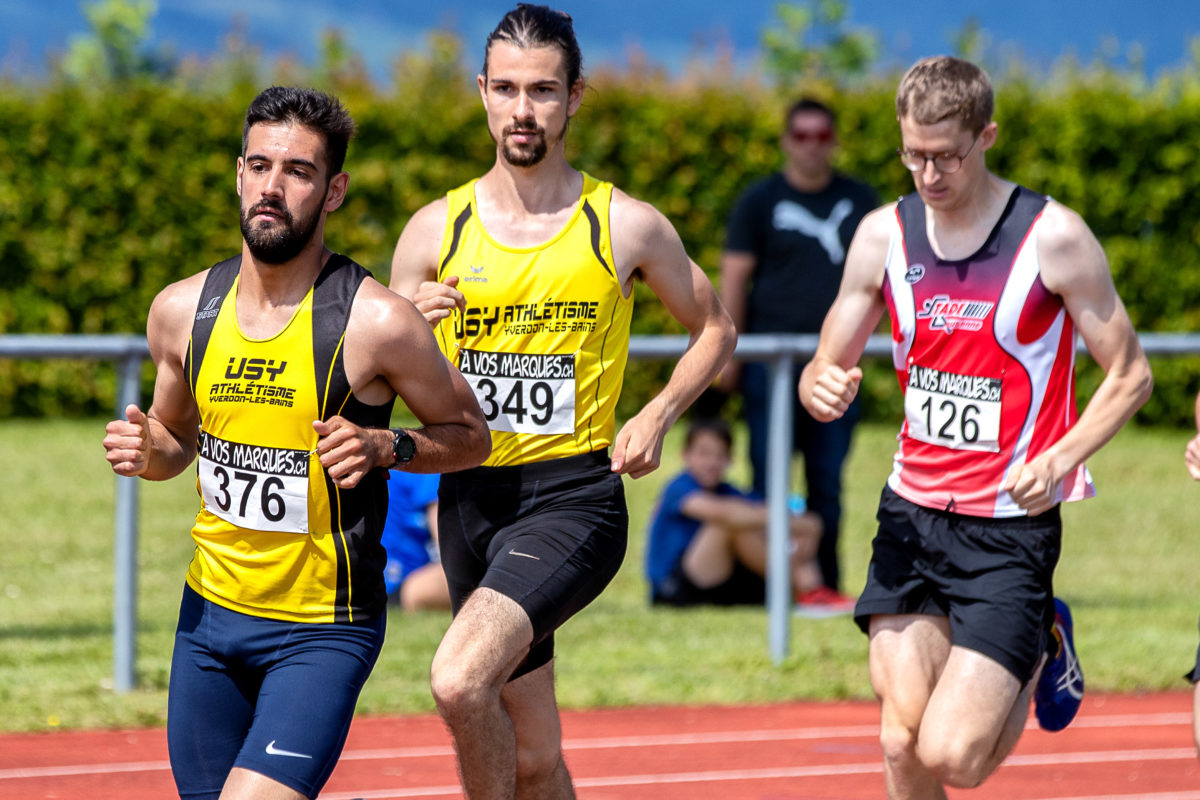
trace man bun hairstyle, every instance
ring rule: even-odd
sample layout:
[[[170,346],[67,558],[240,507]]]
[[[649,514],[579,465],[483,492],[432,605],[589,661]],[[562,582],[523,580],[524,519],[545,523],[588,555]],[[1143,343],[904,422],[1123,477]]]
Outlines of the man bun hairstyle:
[[[329,178],[342,171],[349,142],[355,131],[355,124],[348,112],[336,97],[313,89],[277,86],[272,86],[259,93],[247,108],[242,139],[242,155],[245,157],[249,131],[254,124],[300,124],[322,135]]]
[[[482,74],[486,78],[488,74],[488,58],[492,44],[497,41],[502,41],[523,49],[556,46],[562,51],[567,75],[567,88],[571,89],[582,76],[582,54],[575,35],[571,15],[544,5],[519,3],[516,8],[508,12],[488,37],[485,48],[485,56]]]

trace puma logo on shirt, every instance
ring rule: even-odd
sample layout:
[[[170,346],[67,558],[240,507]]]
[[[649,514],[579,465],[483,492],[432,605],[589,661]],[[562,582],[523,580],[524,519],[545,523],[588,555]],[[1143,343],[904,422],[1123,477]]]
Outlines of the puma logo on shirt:
[[[853,202],[848,198],[842,198],[834,206],[828,219],[821,219],[812,214],[807,208],[793,201],[781,200],[775,206],[773,212],[773,225],[777,230],[793,230],[816,239],[826,251],[832,263],[841,264],[845,257],[845,251],[838,233],[840,225],[853,212]]]

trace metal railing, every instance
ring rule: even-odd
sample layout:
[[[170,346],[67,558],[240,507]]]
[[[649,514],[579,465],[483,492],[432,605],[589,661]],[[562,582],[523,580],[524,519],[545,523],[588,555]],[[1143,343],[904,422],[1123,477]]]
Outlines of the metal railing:
[[[114,531],[114,643],[113,684],[116,692],[130,692],[136,685],[138,479],[117,477]],[[113,417],[122,419],[127,404],[140,404],[140,379],[143,360],[150,356],[145,336],[127,335],[0,335],[0,358],[42,359],[63,358],[117,361],[119,378]]]
[[[787,497],[791,483],[792,398],[797,386],[793,363],[810,358],[817,346],[816,334],[777,335],[759,334],[740,336],[735,355],[742,360],[767,362],[769,375],[767,478],[768,529],[768,570],[767,579],[768,647],[771,659],[778,664],[788,655],[791,603],[790,578],[788,567],[788,520]],[[114,531],[114,687],[117,692],[130,692],[136,684],[138,480],[117,476]],[[127,404],[141,404],[140,381],[142,364],[150,355],[145,337],[136,335],[44,335],[0,334],[0,359],[80,359],[117,361],[120,375],[113,416],[122,418]],[[684,336],[633,336],[630,345],[631,359],[671,359],[682,355],[689,340]],[[1141,334],[1139,338],[1146,353],[1153,356],[1176,356],[1200,353],[1200,334]],[[863,355],[871,359],[890,356],[890,337],[878,333],[870,337]]]

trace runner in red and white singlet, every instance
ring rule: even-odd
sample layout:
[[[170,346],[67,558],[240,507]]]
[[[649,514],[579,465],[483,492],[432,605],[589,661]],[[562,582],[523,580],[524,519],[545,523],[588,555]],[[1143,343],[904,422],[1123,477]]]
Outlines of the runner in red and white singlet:
[[[926,234],[926,208],[916,192],[901,199],[895,209],[894,243],[888,252],[883,291],[891,321],[894,365],[905,396],[905,420],[888,485],[900,496],[922,506],[982,517],[1006,517],[1026,514],[1003,487],[1013,471],[1060,439],[1076,420],[1073,372],[1075,329],[1060,297],[1048,291],[1041,279],[1037,247],[1038,227],[1047,199],[1025,188],[1014,188],[997,225],[977,252],[964,260],[946,261],[934,253]],[[1085,466],[1079,463],[1057,486],[1055,501],[1068,501],[1094,496],[1095,490]]]
[[[850,245],[837,298],[824,320],[817,352],[800,377],[799,398],[816,420],[839,419],[857,394],[863,373],[857,362],[886,309],[891,318],[894,364],[904,395],[904,417],[892,474],[882,492],[867,578],[854,617],[868,637],[871,683],[881,703],[881,742],[888,800],[946,800],[945,787],[979,786],[1014,748],[1033,704],[1039,724],[1050,732],[1064,729],[1079,710],[1085,682],[1073,646],[1073,619],[1052,585],[1063,539],[1060,503],[1095,495],[1084,461],[1113,437],[1148,397],[1153,386],[1149,366],[1111,277],[1103,250],[1079,214],[989,172],[984,155],[998,140],[990,81],[980,68],[960,59],[938,56],[917,62],[902,79],[896,99],[901,161],[912,173],[916,192],[865,216]],[[1077,334],[1105,375],[1082,413],[1075,413],[1073,370]]]

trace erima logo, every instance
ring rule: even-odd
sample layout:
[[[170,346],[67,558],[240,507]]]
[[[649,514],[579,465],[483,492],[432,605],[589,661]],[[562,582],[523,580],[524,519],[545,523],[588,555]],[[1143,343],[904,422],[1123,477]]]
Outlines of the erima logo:
[[[929,319],[929,329],[940,330],[948,334],[956,330],[979,331],[983,326],[983,321],[995,306],[992,302],[976,300],[961,300],[953,299],[943,294],[934,296],[925,300],[921,310],[915,315],[919,319]]]
[[[487,283],[488,279],[480,275],[484,270],[484,266],[469,265],[468,269],[472,274],[463,277],[463,281],[469,283]]]
[[[218,315],[221,297],[217,296],[210,299],[206,305],[196,313],[195,321],[198,321],[214,317]]]

